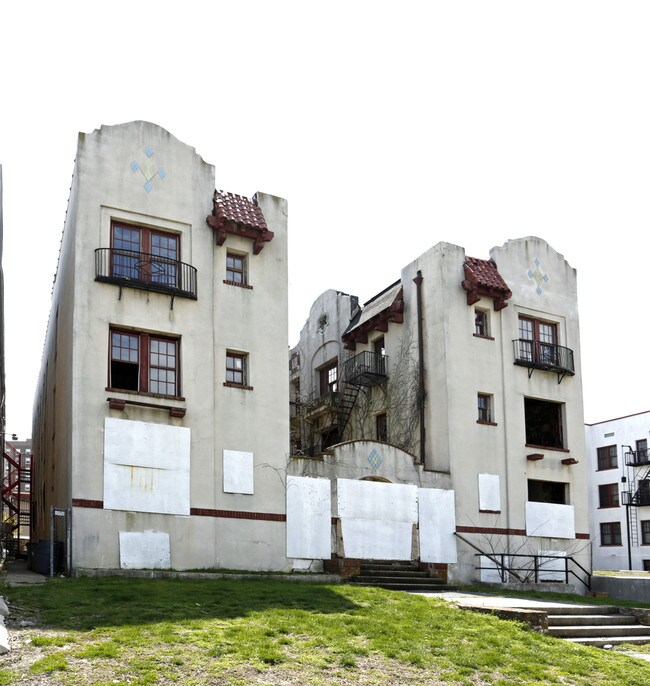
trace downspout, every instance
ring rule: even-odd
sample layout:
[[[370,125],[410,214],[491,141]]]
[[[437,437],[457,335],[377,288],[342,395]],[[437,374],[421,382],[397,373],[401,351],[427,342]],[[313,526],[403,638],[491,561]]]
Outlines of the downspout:
[[[417,317],[418,343],[418,359],[419,373],[417,399],[419,414],[419,434],[420,450],[419,463],[425,465],[425,440],[426,436],[425,423],[425,400],[426,394],[425,390],[423,332],[422,299],[421,287],[423,279],[421,274],[421,270],[417,270],[417,276],[412,280],[416,285]]]

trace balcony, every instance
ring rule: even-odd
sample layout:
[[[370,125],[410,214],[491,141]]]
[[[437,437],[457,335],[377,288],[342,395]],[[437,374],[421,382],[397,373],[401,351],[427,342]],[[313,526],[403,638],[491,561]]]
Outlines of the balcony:
[[[162,293],[184,298],[197,299],[197,269],[188,264],[159,255],[119,249],[101,248],[95,250],[95,280],[120,286]]]
[[[650,505],[650,489],[642,487],[635,491],[622,491],[622,504],[624,505],[637,507],[648,506]]]
[[[312,398],[303,404],[305,417],[308,421],[312,421],[326,414],[336,415],[338,404],[338,393],[334,391]]]
[[[625,453],[625,464],[632,467],[645,466],[650,465],[650,457],[648,454],[648,449],[641,449]]]
[[[388,360],[387,356],[374,353],[368,351],[364,351],[347,360],[343,365],[342,376],[342,380],[346,383],[358,386],[372,386],[384,381],[387,377]]]
[[[558,374],[558,384],[566,375],[575,376],[574,355],[571,349],[559,345],[528,339],[513,339],[515,364],[529,368],[529,379],[535,369],[553,372]]]

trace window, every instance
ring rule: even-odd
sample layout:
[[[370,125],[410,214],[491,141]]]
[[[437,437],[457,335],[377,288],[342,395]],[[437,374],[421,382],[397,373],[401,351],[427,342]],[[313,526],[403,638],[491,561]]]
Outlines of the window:
[[[177,275],[179,255],[179,236],[174,234],[143,227],[132,226],[116,222],[112,223],[112,243],[111,264],[112,276],[158,284],[171,287],[177,287]]]
[[[643,567],[643,571],[650,572],[650,560],[646,559],[643,559],[642,562]]]
[[[617,467],[617,445],[610,445],[612,446],[601,447],[597,449],[598,471],[612,469]]]
[[[380,414],[376,415],[375,421],[376,429],[376,439],[379,441],[388,442],[388,437],[387,416],[385,412]]]
[[[601,546],[609,546],[622,545],[621,532],[621,527],[620,522],[606,522],[600,524],[600,528]]]
[[[481,423],[493,423],[492,402],[492,397],[491,395],[479,393],[477,396],[478,416],[477,422]]]
[[[246,256],[228,252],[226,258],[226,277],[225,281],[228,283],[238,285],[247,285],[246,262]]]
[[[602,508],[619,507],[619,492],[617,483],[599,485],[599,507]]]
[[[484,310],[476,309],[475,312],[475,335],[482,337],[489,337],[489,323],[488,312]]]
[[[226,357],[226,383],[241,386],[247,386],[247,355],[239,353],[227,352]]]
[[[528,479],[528,500],[534,502],[540,502],[556,504],[569,504],[569,485],[564,482],[559,482],[536,480]]]
[[[648,460],[648,456],[647,439],[641,439],[636,441],[636,462],[645,462]]]
[[[320,395],[323,396],[329,393],[335,393],[338,389],[338,371],[337,362],[335,361],[327,365],[319,370],[320,390]]]
[[[384,337],[382,336],[379,338],[374,340],[372,344],[373,345],[374,359],[374,372],[381,376],[386,376],[386,365],[385,342]]]
[[[519,357],[524,361],[557,366],[558,362],[557,338],[557,324],[546,322],[526,317],[519,317]]]
[[[564,449],[563,422],[563,404],[530,398],[525,398],[525,420],[526,444],[536,446],[559,449]]]
[[[156,394],[180,398],[179,377],[179,340],[146,333],[110,329],[110,354],[109,387],[113,389]]]
[[[650,545],[650,520],[642,520],[641,523],[641,537],[643,545]]]

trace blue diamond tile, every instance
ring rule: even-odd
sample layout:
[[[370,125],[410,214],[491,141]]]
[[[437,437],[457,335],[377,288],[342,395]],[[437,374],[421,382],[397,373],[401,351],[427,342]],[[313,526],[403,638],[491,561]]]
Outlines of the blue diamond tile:
[[[368,460],[375,473],[383,461],[382,457],[376,449],[373,449],[369,456],[368,455]]]
[[[133,160],[130,165],[131,168],[133,172],[137,171],[139,168],[139,164],[137,161]]]
[[[150,147],[152,146],[148,146],[145,148],[145,152],[148,157],[151,157],[153,154],[154,153],[153,148]]]
[[[143,186],[146,192],[148,193],[152,190],[152,186],[150,182],[148,180]]]
[[[164,168],[160,168],[158,171],[158,174],[161,179],[163,179],[167,176],[166,172]]]

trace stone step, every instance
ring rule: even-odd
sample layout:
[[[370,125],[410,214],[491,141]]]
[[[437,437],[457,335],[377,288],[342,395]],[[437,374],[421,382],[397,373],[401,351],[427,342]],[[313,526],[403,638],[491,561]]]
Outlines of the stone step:
[[[434,581],[433,583],[415,585],[407,581],[391,582],[383,581],[375,582],[357,581],[352,583],[356,586],[382,588],[388,590],[411,591],[416,591],[420,592],[427,591],[436,592],[457,591],[459,587],[438,583]]]
[[[393,583],[407,583],[414,586],[431,585],[444,585],[444,581],[429,577],[408,577],[403,575],[393,574],[391,575],[381,576],[359,575],[352,580],[356,583],[363,582],[370,584]]]
[[[549,615],[548,618],[549,627],[554,626],[588,625],[592,626],[613,625],[633,625],[637,624],[637,618],[632,615],[613,614],[593,615],[579,615],[567,614],[565,615]]]
[[[551,636],[565,638],[586,638],[617,637],[623,636],[632,637],[647,635],[649,632],[649,626],[638,625],[608,625],[610,626],[597,625],[549,626],[548,633]]]
[[[615,606],[599,605],[573,605],[569,606],[561,605],[553,606],[545,607],[544,610],[549,616],[562,615],[591,615],[596,614],[600,615],[619,614],[620,608]]]
[[[649,635],[639,636],[618,636],[600,637],[578,638],[567,638],[563,639],[575,644],[592,646],[601,648],[607,645],[611,645],[613,646],[623,644],[641,645],[650,643],[650,633]]]
[[[411,578],[430,578],[427,571],[413,570],[411,569],[407,570],[380,568],[366,569],[362,568],[360,572],[359,576],[363,577],[370,576],[376,577],[385,576],[401,576]]]

